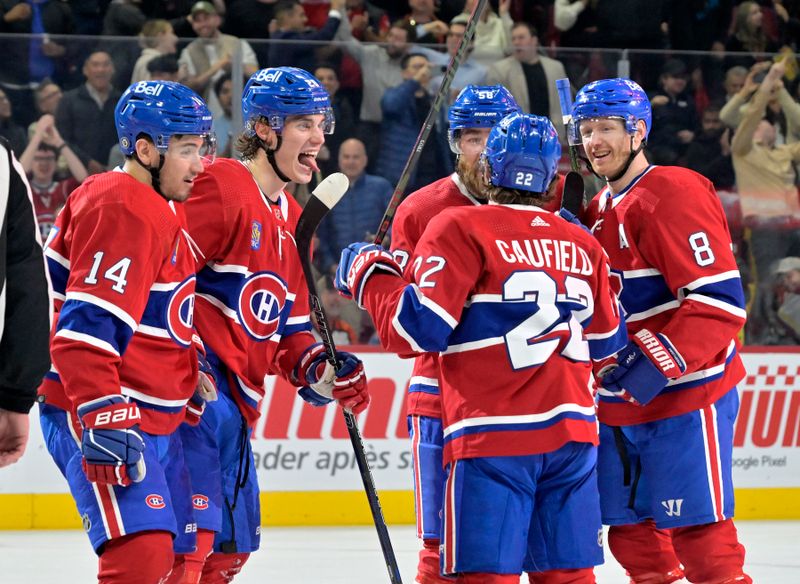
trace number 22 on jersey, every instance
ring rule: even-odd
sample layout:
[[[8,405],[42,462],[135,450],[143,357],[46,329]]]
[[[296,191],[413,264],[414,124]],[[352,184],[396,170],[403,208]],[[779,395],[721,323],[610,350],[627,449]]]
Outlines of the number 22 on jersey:
[[[503,336],[513,370],[542,365],[557,349],[565,336],[567,341],[560,353],[564,357],[577,361],[589,361],[588,345],[583,338],[583,329],[580,323],[593,315],[594,303],[590,285],[584,280],[568,275],[562,276],[564,293],[558,293],[558,284],[552,275],[540,270],[530,270],[513,272],[503,284],[502,302],[525,302],[531,304],[531,315]],[[433,276],[445,267],[447,261],[438,255],[426,258],[416,257],[414,264],[416,281],[419,288],[434,288],[437,283]]]

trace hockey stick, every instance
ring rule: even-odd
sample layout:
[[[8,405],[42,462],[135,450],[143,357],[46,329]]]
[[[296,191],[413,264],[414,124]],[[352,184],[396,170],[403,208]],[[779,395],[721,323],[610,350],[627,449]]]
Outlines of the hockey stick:
[[[341,367],[329,324],[317,291],[311,267],[310,249],[315,231],[327,213],[332,209],[345,193],[349,185],[349,181],[343,173],[334,173],[323,180],[312,193],[301,214],[296,229],[295,238],[302,267],[309,292],[310,302],[325,349],[329,357],[329,363],[337,370]],[[343,410],[346,425],[381,546],[391,584],[402,584],[400,573],[372,475],[366,459],[364,446],[355,416],[347,410]]]
[[[563,186],[561,207],[571,212],[577,217],[583,204],[584,194],[584,187],[583,178],[579,170],[577,146],[569,144],[569,152],[571,171],[567,173]],[[570,83],[567,78],[555,80],[562,114],[562,119],[566,132],[567,138],[569,143],[569,125],[571,121],[571,112],[572,104]]]
[[[442,104],[449,94],[449,88],[473,38],[480,16],[489,0],[478,0],[466,24],[464,33],[456,52],[451,58],[440,86],[410,154],[402,171],[375,236],[374,243],[380,245],[388,232],[397,209],[402,201],[412,171],[416,166]]]

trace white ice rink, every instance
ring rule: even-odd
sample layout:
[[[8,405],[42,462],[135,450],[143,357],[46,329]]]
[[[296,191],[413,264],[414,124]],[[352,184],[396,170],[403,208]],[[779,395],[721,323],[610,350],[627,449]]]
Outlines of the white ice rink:
[[[389,583],[374,528],[270,528],[263,531],[261,550],[253,555],[234,584],[384,584]],[[78,531],[0,531],[0,584],[88,584],[95,582],[96,560],[83,533]],[[746,568],[756,584],[800,584],[800,522],[766,522],[740,521],[738,525],[741,540],[747,548]],[[391,528],[391,535],[405,584],[412,584],[415,571],[417,547],[413,527]],[[622,570],[606,552],[607,563],[596,570],[598,584],[628,584]]]

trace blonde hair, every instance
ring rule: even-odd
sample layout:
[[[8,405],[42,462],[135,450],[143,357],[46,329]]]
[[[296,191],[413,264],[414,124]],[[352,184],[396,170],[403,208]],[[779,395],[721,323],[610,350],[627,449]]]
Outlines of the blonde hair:
[[[163,34],[172,29],[170,22],[164,19],[153,19],[145,22],[139,35],[140,45],[144,48],[155,48],[158,43],[158,35]]]
[[[734,28],[734,35],[742,44],[746,50],[756,53],[765,52],[767,45],[767,36],[762,27],[752,29],[748,24],[749,15],[753,7],[759,6],[756,1],[748,0],[739,5],[736,10]]]

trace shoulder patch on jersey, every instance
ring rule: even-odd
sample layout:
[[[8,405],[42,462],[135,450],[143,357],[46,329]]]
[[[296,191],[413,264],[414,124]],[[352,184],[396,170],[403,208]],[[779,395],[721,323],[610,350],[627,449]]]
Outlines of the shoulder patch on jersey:
[[[194,298],[196,279],[195,275],[191,275],[184,280],[171,292],[166,307],[166,319],[167,329],[172,339],[180,346],[184,348],[191,346],[194,332],[193,321]]]
[[[286,305],[288,294],[287,285],[281,278],[272,272],[265,271],[256,273],[247,278],[240,289],[237,308],[237,313],[241,324],[249,336],[260,341],[266,340],[278,332],[282,314]]]
[[[251,228],[251,241],[250,246],[252,250],[259,250],[261,246],[262,228],[262,224],[258,221],[253,220]]]

